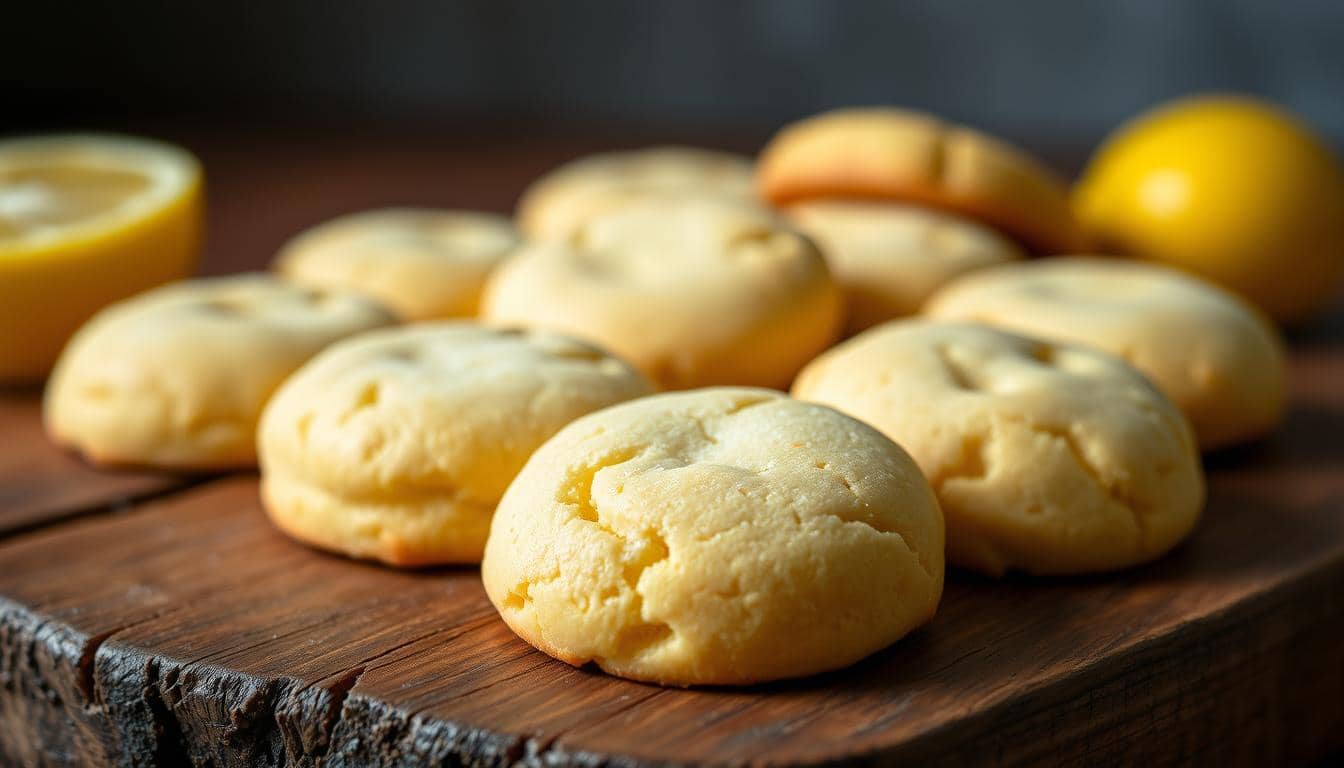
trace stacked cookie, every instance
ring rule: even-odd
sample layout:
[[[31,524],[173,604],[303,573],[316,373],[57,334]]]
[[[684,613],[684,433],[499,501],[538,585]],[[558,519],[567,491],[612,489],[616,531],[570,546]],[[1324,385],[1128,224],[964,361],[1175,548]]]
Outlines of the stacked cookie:
[[[1027,258],[1085,248],[1062,182],[1027,154],[989,136],[913,112],[873,109],[833,112],[784,128],[753,163],[738,155],[669,146],[579,158],[538,180],[522,196],[515,221],[470,212],[397,209],[346,216],[295,237],[276,258],[277,275],[196,281],[150,293],[103,312],[72,341],[47,390],[51,434],[97,461],[206,469],[260,464],[263,506],[278,529],[314,547],[397,566],[480,563],[486,594],[515,633],[553,657],[636,679],[674,685],[741,684],[837,669],[893,643],[934,615],[947,563],[986,573],[1080,574],[1130,568],[1172,551],[1196,526],[1205,498],[1199,451],[1262,436],[1279,421],[1283,402],[1283,352],[1273,327],[1236,298],[1188,276],[1137,263],[1095,258]]]

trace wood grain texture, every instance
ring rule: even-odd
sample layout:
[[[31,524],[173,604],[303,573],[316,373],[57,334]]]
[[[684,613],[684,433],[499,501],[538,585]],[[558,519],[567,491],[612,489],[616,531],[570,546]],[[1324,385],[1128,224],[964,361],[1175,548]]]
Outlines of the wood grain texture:
[[[1290,424],[1267,443],[1212,458],[1207,518],[1191,541],[1157,564],[1109,578],[989,581],[954,572],[936,620],[904,641],[851,669],[815,678],[748,689],[669,690],[627,682],[552,661],[514,637],[488,606],[474,568],[400,572],[320,554],[290,542],[265,523],[251,476],[216,481],[114,516],[92,517],[8,538],[0,548],[0,762],[29,765],[196,764],[224,765],[643,764],[667,762],[812,764],[839,760],[951,765],[1187,761],[1259,764],[1308,761],[1344,744],[1344,404],[1344,352],[1331,342],[1306,344],[1294,362],[1298,394]]]
[[[124,507],[133,500],[146,498],[179,488],[193,480],[163,472],[137,471],[99,472],[76,457],[45,440],[36,390],[0,390],[0,537],[89,513]]]

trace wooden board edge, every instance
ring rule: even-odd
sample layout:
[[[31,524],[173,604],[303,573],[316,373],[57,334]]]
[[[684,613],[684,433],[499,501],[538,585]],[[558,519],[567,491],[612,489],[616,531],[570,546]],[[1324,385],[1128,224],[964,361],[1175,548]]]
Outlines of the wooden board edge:
[[[132,512],[144,505],[170,498],[178,494],[186,493],[209,483],[236,475],[222,474],[204,475],[182,475],[160,486],[121,494],[114,494],[94,502],[67,507],[47,509],[13,519],[0,518],[0,542],[30,533],[94,516],[113,513]]]
[[[422,715],[355,692],[364,664],[321,682],[259,677],[207,665],[159,657],[116,641],[117,629],[92,637],[0,596],[0,646],[12,650],[0,660],[0,760],[28,766],[67,762],[76,756],[90,765],[115,764],[152,754],[163,764],[211,762],[226,764],[375,765],[406,758],[484,766],[523,763],[565,766],[639,768],[666,764],[634,755],[597,754],[564,742],[563,734],[515,734]],[[1169,752],[1154,752],[1144,734],[1162,728],[1164,744],[1180,743],[1183,756],[1265,764],[1309,762],[1344,745],[1344,736],[1332,724],[1344,721],[1344,595],[1344,560],[1335,560],[1266,593],[1092,663],[1059,682],[1001,702],[955,725],[872,754],[827,756],[800,764],[1027,764],[1173,758]],[[203,699],[188,693],[208,689],[219,708],[179,715],[182,706],[199,707]]]
[[[1344,559],[1337,559],[1281,586],[1133,646],[1128,652],[1104,657],[1051,684],[1001,702],[973,716],[880,753],[856,756],[855,764],[969,765],[1126,764],[1186,762],[1228,765],[1311,764],[1344,747],[1344,732],[1337,727],[1344,719]],[[1178,742],[1180,755],[1163,749]],[[1154,730],[1162,731],[1162,739],[1146,738]]]

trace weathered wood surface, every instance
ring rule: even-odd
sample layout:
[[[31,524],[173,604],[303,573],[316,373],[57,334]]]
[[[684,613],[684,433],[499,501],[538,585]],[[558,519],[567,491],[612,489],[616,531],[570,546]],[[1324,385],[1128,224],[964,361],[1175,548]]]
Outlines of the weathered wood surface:
[[[513,637],[486,602],[474,568],[403,573],[320,554],[287,541],[265,524],[251,476],[218,480],[108,516],[90,516],[8,537],[0,548],[0,756],[13,765],[192,763],[220,765],[378,765],[617,762],[808,763],[855,758],[952,765],[1132,761],[1256,764],[1305,761],[1344,745],[1344,458],[1344,350],[1316,342],[1296,357],[1297,405],[1289,425],[1270,442],[1212,459],[1208,516],[1192,541],[1159,563],[1111,578],[990,582],[955,572],[933,624],[849,671],[747,690],[668,690],[626,682],[553,661]]]
[[[125,507],[133,500],[146,498],[188,485],[193,480],[155,471],[100,473],[47,441],[43,434],[40,411],[36,404],[38,393],[35,389],[0,391],[0,537],[81,515]]]
[[[486,602],[474,568],[401,573],[308,551],[271,530],[259,509],[254,477],[240,476],[192,485],[151,473],[97,473],[42,440],[35,392],[7,393],[0,405],[0,765],[283,765],[562,764],[903,762],[911,764],[1262,764],[1307,762],[1344,747],[1344,326],[1338,318],[1321,331],[1295,340],[1293,417],[1272,440],[1210,458],[1210,505],[1193,540],[1157,564],[1108,578],[988,581],[953,572],[938,617],[927,627],[849,671],[746,690],[670,690],[630,683],[552,661],[513,637]],[[412,203],[505,209],[526,180],[561,158],[614,142],[520,142],[506,136],[469,146],[448,138],[300,141],[286,135],[253,144],[232,140],[199,145],[211,177],[211,233],[206,272],[262,267],[286,235],[321,218],[363,206]]]

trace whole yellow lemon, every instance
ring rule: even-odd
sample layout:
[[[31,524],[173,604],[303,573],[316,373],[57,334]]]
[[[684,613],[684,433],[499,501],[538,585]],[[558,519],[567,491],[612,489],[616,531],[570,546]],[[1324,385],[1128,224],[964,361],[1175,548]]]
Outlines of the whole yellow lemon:
[[[1316,313],[1335,296],[1344,267],[1344,173],[1328,147],[1297,120],[1271,105],[1244,97],[1210,96],[1181,100],[1146,113],[1115,131],[1093,157],[1074,193],[1078,216],[1100,246],[1107,251],[1168,263],[1226,286],[1254,302],[1279,321],[1290,325]]]

